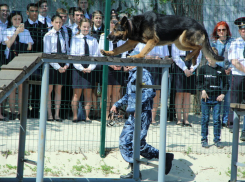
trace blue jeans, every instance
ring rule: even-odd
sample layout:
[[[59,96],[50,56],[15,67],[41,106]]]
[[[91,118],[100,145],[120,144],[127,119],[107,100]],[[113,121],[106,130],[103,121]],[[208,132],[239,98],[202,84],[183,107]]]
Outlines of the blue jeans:
[[[212,107],[213,113],[213,118],[214,140],[212,141],[216,142],[220,141],[221,128],[220,115],[220,107],[221,103],[220,101],[216,101],[217,96],[211,96],[205,101],[203,98],[201,101],[202,119],[201,117],[201,133],[202,137],[201,141],[207,141],[209,120],[210,116],[210,111]]]
[[[226,94],[224,98],[224,102],[223,111],[222,123],[227,124],[228,120],[229,113],[230,109],[230,89],[229,89]]]

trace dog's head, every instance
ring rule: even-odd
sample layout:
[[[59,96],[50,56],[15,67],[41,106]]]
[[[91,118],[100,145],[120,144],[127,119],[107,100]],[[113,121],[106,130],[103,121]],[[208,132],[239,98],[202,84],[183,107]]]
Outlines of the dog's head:
[[[127,17],[123,17],[122,20],[116,23],[114,28],[111,33],[107,36],[107,38],[110,42],[111,40],[113,44],[117,43],[120,40],[122,40],[126,41],[127,40],[128,28],[128,21]]]

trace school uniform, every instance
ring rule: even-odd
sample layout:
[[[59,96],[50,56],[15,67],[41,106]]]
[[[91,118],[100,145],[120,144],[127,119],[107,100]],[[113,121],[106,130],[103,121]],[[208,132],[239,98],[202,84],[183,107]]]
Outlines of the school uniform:
[[[2,32],[7,29],[8,22],[7,20],[4,24],[0,19],[0,32]]]
[[[184,70],[192,68],[195,70],[197,70],[196,69],[200,63],[202,55],[201,51],[197,59],[196,65],[193,66],[192,64],[192,60],[184,61],[186,56],[188,53],[187,51],[183,51],[178,49],[173,43],[172,46],[172,58],[175,64],[174,67],[174,72],[175,88],[176,92],[183,92],[187,93],[196,94],[196,76],[195,71],[194,71],[192,76],[188,77],[185,75]]]
[[[100,36],[103,32],[104,34],[104,24],[103,24],[98,28],[94,26],[92,27],[91,32],[91,36],[97,39],[97,40],[99,44]]]
[[[169,56],[169,51],[167,45],[163,46],[156,46],[146,55],[149,56],[158,56],[162,59],[166,58],[165,57],[165,56]],[[156,85],[161,85],[162,71],[162,67],[146,67],[146,68],[151,74],[153,78],[155,86]],[[136,51],[141,52],[143,48],[144,48],[146,44],[140,43],[135,47],[134,51]]]
[[[78,31],[79,33],[79,28],[77,24],[75,22],[71,27],[72,33],[72,37],[77,35]]]
[[[29,30],[25,29],[24,30],[24,31],[18,34],[15,41],[10,48],[6,47],[5,53],[6,59],[6,64],[8,64],[16,55],[17,57],[19,53],[25,53],[30,51],[27,51],[28,43],[31,43],[33,46],[33,40],[31,37]],[[3,33],[3,44],[6,45],[5,41],[9,40],[8,37],[12,37],[14,34],[16,30],[16,29],[13,25],[11,28],[7,28]]]
[[[32,20],[28,19],[27,20],[24,24],[26,29],[29,30],[31,36],[34,42],[33,46],[32,47],[32,52],[43,52],[43,39],[44,35],[48,32],[47,28],[41,22],[37,20],[34,23]]]
[[[39,14],[38,17],[38,21],[39,21],[46,26],[45,27],[45,28],[52,27],[51,20],[48,16],[45,17]]]
[[[57,53],[61,53],[66,54],[68,49],[69,49],[68,38],[69,40],[68,34],[60,30],[57,32],[53,27],[49,32],[45,34],[43,41],[44,45],[44,50],[43,52],[48,54]],[[50,66],[49,79],[49,84],[51,85],[56,84],[60,85],[64,85],[66,81],[65,82],[66,74],[64,73],[59,73],[59,71],[58,71],[60,67],[64,67],[65,65],[69,66],[69,63],[50,63],[51,67]],[[59,39],[60,45],[60,49],[59,47],[57,39]]]
[[[108,85],[123,85],[123,68],[120,70],[115,70],[109,66],[108,69]],[[126,42],[121,40],[120,40],[115,44],[113,44],[112,41],[109,41],[109,49],[110,51],[120,46]],[[99,44],[99,50],[104,49],[104,46],[105,34],[101,34]],[[127,52],[123,52],[125,53],[118,55],[118,57],[125,58]],[[102,82],[102,78],[99,80],[100,81]],[[102,77],[102,74],[101,76]]]
[[[83,34],[78,34],[80,35],[77,35],[72,38],[71,49],[71,55],[78,56],[90,56],[97,57],[99,54],[98,44],[96,39],[89,35],[84,36]],[[95,84],[95,80],[92,73],[96,66],[96,64],[73,64],[74,70],[73,68],[72,79],[72,85],[73,89],[78,88],[86,89],[87,88],[92,88]],[[91,73],[83,73],[84,68],[89,68],[92,70]]]

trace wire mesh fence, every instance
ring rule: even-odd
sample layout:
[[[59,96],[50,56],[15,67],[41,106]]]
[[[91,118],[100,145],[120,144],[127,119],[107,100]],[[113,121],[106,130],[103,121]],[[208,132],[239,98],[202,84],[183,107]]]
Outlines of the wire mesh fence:
[[[26,53],[43,52],[52,54],[58,52],[57,43],[57,36],[60,41],[62,53],[80,56],[86,54],[86,48],[81,48],[85,43],[83,36],[88,35],[88,43],[90,56],[102,56],[99,50],[104,48],[105,4],[99,1],[86,1],[89,5],[89,12],[80,2],[54,1],[49,2],[41,1],[37,4],[28,4],[34,1],[22,1],[15,3],[11,0],[1,7],[0,23],[1,33],[1,64],[7,64],[20,53]],[[52,76],[55,80],[52,87],[53,91],[50,95],[46,142],[46,151],[89,151],[99,150],[100,144],[101,114],[101,107],[102,101],[101,97],[103,80],[102,81],[103,70],[101,65],[70,65],[67,69],[65,65],[54,65],[50,68],[56,73]],[[232,110],[228,111],[228,122],[222,126],[223,116],[226,108],[222,105],[219,119],[221,131],[221,141],[225,147],[221,149],[212,146],[208,149],[202,148],[201,123],[203,114],[201,108],[201,90],[196,81],[200,74],[199,69],[204,65],[208,64],[206,58],[200,54],[198,58],[198,66],[190,65],[189,69],[193,68],[190,81],[183,82],[179,77],[184,78],[184,68],[188,67],[183,60],[186,55],[186,51],[180,51],[176,46],[158,46],[149,53],[147,58],[163,59],[167,57],[172,58],[174,62],[170,70],[169,79],[169,93],[167,135],[167,151],[190,151],[196,153],[231,153],[232,135],[227,127],[232,125]],[[214,1],[183,1],[174,0],[170,1],[156,1],[154,5],[153,1],[119,1],[112,4],[111,18],[108,31],[112,30],[118,20],[125,15],[129,17],[150,10],[168,14],[173,14],[192,17],[205,26],[209,35],[211,35],[216,24],[221,21],[227,22],[234,37],[233,41],[240,36],[236,27],[233,23],[235,19],[241,17],[241,10],[244,6],[244,1],[226,1],[226,4]],[[0,121],[0,151],[17,150],[19,135],[19,118],[21,97],[21,86],[7,99],[1,105],[1,112],[0,119],[8,118],[10,122]],[[26,150],[37,150],[39,119],[41,80],[41,67],[29,79],[33,81],[29,88],[29,100]],[[126,67],[110,66],[109,71],[107,90],[107,108],[106,117],[108,116],[111,106],[125,94],[128,75]],[[153,121],[149,129],[147,137],[147,142],[157,148],[160,140],[159,122],[160,92],[156,89],[156,96],[154,100]],[[118,116],[119,122],[106,127],[106,148],[111,149],[118,147],[118,140],[124,123],[128,116],[126,112],[120,112]],[[156,85],[160,85],[161,69],[144,68],[151,72]],[[211,113],[209,125],[209,133],[207,139],[211,145],[214,137],[214,120]],[[120,57],[138,54],[143,48],[144,44],[140,44],[132,50],[124,53]],[[26,30],[19,30],[19,41],[17,41],[15,29],[21,26],[22,21]],[[120,41],[117,45],[109,43],[110,51],[125,42]],[[59,84],[55,83],[65,69],[66,74],[62,76],[63,82]],[[244,154],[244,144],[241,140],[239,147],[239,152]],[[61,19],[53,17],[45,19],[46,13],[50,17],[56,14],[60,15]],[[183,86],[191,87],[183,91],[178,90]],[[60,31],[59,36],[53,31],[55,27]],[[89,74],[89,83],[82,81]],[[228,45],[222,54],[227,53],[228,60]],[[229,86],[223,91],[229,91],[231,84],[229,80]],[[91,19],[89,22],[83,21],[85,17]],[[221,104],[227,106],[227,102],[222,101]],[[19,16],[22,20],[13,20]],[[217,46],[219,53],[223,50]],[[73,77],[77,77],[76,84]],[[227,80],[232,78],[227,75]],[[1,5],[6,3],[1,1],[0,1]],[[241,129],[243,121],[241,117]],[[12,36],[15,41],[11,42]],[[43,41],[46,36],[47,42]],[[33,47],[28,49],[29,44]],[[184,121],[185,127],[181,126]],[[58,26],[64,24],[63,28]],[[62,30],[66,33],[63,36]],[[8,24],[3,20],[8,20]],[[215,13],[217,9],[219,13]],[[37,25],[34,24],[39,21]]]

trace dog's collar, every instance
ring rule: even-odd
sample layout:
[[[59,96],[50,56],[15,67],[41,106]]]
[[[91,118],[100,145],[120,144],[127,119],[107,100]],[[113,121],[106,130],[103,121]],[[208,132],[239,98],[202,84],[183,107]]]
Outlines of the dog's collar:
[[[129,18],[128,20],[128,35],[129,33],[128,37],[133,35],[133,27],[132,22]]]

